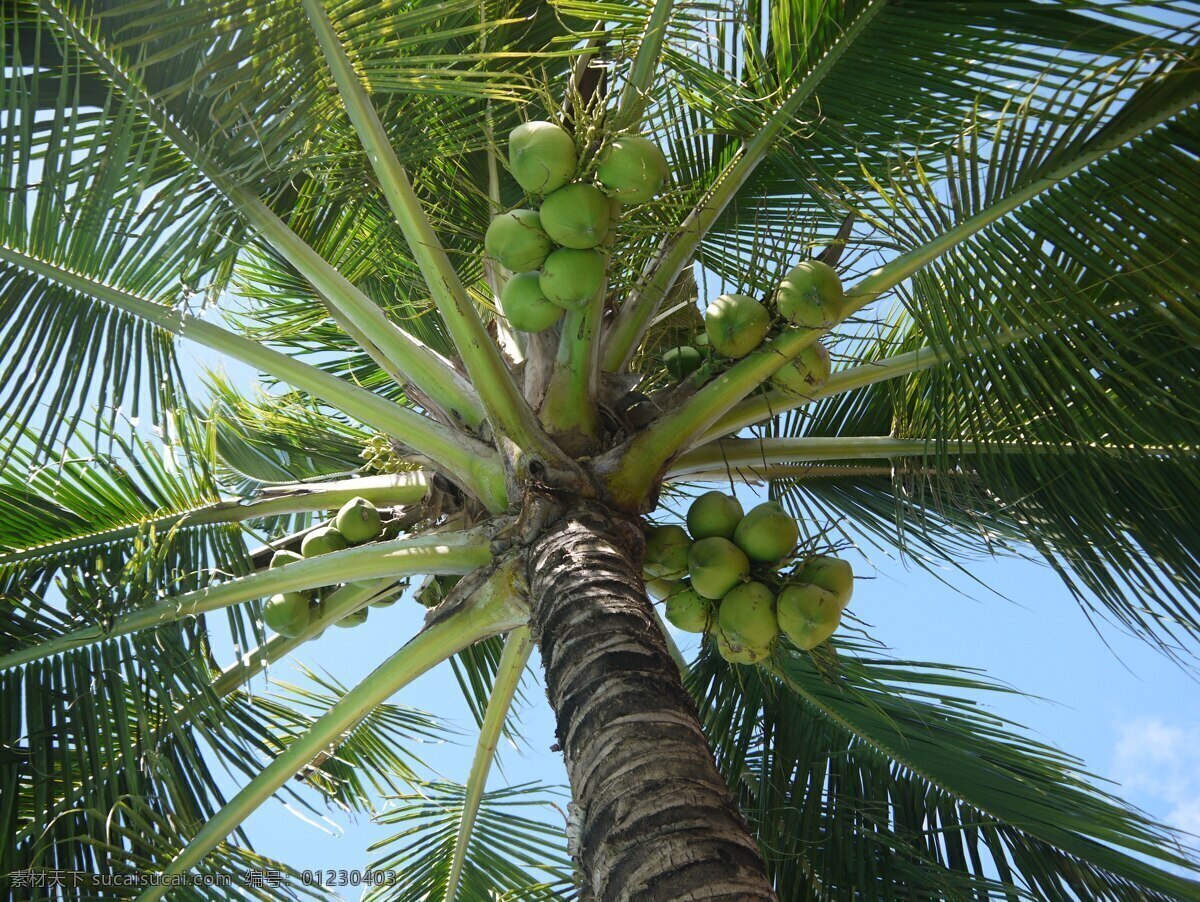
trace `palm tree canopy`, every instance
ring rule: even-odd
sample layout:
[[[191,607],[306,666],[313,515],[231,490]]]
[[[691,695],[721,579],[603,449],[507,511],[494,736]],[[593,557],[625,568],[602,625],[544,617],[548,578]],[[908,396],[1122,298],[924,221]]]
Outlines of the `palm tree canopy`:
[[[370,892],[383,898],[570,898],[576,885],[566,837],[543,816],[555,789],[536,784],[482,792],[531,651],[519,575],[499,564],[522,507],[517,488],[586,470],[611,477],[612,499],[664,523],[653,502],[735,482],[762,482],[800,523],[799,556],[872,546],[929,569],[990,553],[1046,560],[1089,612],[1186,660],[1200,634],[1200,294],[1200,5],[1190,2],[926,2],[922,0],[553,0],[304,0],[14,0],[0,12],[4,59],[0,98],[0,785],[0,875],[38,866],[100,873],[185,867],[232,876],[265,863],[238,825],[252,807],[277,794],[310,809],[325,801],[379,816],[396,834],[373,851],[405,880]],[[840,635],[809,653],[783,643],[764,666],[730,666],[709,642],[684,673],[721,771],[740,802],[780,897],[1195,899],[1194,864],[1180,838],[1097,786],[1082,764],[974,704],[1000,687],[972,669],[889,658],[879,643]],[[520,123],[547,118],[570,126],[588,164],[615,133],[641,133],[665,152],[671,177],[654,201],[619,210],[604,290],[556,331],[528,337],[508,327],[498,301],[503,272],[481,249],[491,217],[528,201],[506,169],[505,137]],[[397,680],[448,659],[482,728],[477,766],[462,785],[431,778],[409,747],[446,729],[432,716],[389,703],[388,681],[347,688],[307,671],[304,684],[251,693],[248,679],[337,620],[408,590],[431,610],[429,628],[379,669]],[[674,385],[662,356],[703,330],[701,309],[720,292],[770,299],[785,271],[812,256],[838,268],[848,313],[830,329],[784,331],[706,384]],[[266,563],[359,493],[393,513],[380,542],[271,570]],[[830,381],[800,398],[763,384],[820,336],[835,361]],[[268,595],[315,590],[325,617],[298,637],[271,636],[261,620]],[[262,385],[182,366],[176,347],[191,340],[249,366]],[[652,413],[635,427],[623,407],[636,388]],[[224,768],[249,787],[231,801],[216,774]],[[479,597],[477,621],[454,620],[463,597]],[[287,867],[295,893],[321,896]]]

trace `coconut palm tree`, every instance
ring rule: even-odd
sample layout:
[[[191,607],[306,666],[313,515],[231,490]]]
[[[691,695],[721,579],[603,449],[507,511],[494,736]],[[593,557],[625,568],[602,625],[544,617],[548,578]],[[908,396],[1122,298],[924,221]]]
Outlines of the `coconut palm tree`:
[[[846,601],[812,574],[813,560],[837,554],[861,570],[872,546],[923,566],[969,566],[980,552],[1045,559],[1090,612],[1184,659],[1200,633],[1199,421],[1200,7],[1191,2],[1052,2],[527,0],[19,0],[3,5],[0,504],[0,878],[18,899],[39,870],[162,876],[140,898],[327,896],[297,869],[256,856],[241,824],[272,796],[374,812],[398,830],[376,863],[395,872],[372,899],[1200,898],[1178,836],[1098,788],[1078,763],[974,704],[993,684],[971,669],[893,660],[852,610],[827,642],[784,619],[787,587]],[[694,661],[682,658],[647,591],[683,592],[671,553],[698,569],[676,514],[693,494],[762,485],[800,529],[793,551],[763,555],[750,575],[767,587],[768,639],[742,642],[734,605],[692,595],[705,635]],[[545,208],[545,233],[560,240],[586,216],[603,277],[562,315],[540,296],[546,274],[523,281],[551,325],[523,332],[503,249],[483,250],[492,220],[544,202],[514,180],[508,136],[526,121],[566,136],[566,179],[592,186]],[[253,679],[296,649],[319,663],[324,628],[358,622],[405,591],[429,608],[424,627],[350,689],[321,677],[262,693]],[[566,828],[540,813],[545,787],[484,788],[523,673],[540,661],[571,788]],[[462,784],[430,780],[410,752],[440,724],[388,700],[422,672],[453,665],[480,725],[476,761]],[[176,349],[189,344],[250,369],[265,387],[180,365]],[[333,547],[328,516],[345,506],[382,515],[352,547]],[[619,140],[645,136],[670,164],[660,187],[655,155],[618,157]],[[805,315],[803,283],[822,272],[827,286]],[[119,891],[84,887],[65,898],[108,898]],[[724,303],[750,313],[730,333]],[[640,177],[653,197],[620,194]],[[647,163],[605,175],[604,161]],[[243,874],[276,868],[269,885]]]

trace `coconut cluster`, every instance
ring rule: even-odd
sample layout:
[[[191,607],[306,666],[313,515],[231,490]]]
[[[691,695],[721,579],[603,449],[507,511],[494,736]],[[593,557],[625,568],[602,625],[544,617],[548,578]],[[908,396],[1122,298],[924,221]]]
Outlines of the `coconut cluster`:
[[[840,278],[832,267],[818,260],[806,260],[788,271],[781,281],[769,306],[747,295],[723,294],[709,303],[704,316],[705,330],[688,345],[672,348],[663,354],[662,362],[673,379],[681,381],[707,364],[715,371],[726,361],[739,359],[754,351],[775,331],[784,326],[810,329],[823,328],[839,320],[844,306],[844,293]],[[790,395],[807,396],[826,382],[830,374],[830,357],[827,348],[820,341],[816,341],[770,379],[774,388]]]
[[[500,305],[512,328],[533,334],[552,327],[566,310],[579,310],[601,289],[607,260],[598,248],[609,235],[611,198],[626,204],[642,203],[656,195],[667,175],[667,162],[658,147],[643,137],[625,136],[608,141],[597,156],[594,172],[582,176],[575,140],[566,130],[553,122],[533,121],[514,128],[509,137],[509,167],[515,179],[529,195],[542,198],[539,208],[516,208],[493,218],[485,235],[485,252],[513,274],[500,293]]]
[[[271,569],[294,562],[376,540],[382,532],[382,521],[379,512],[369,500],[355,496],[341,507],[328,524],[308,532],[302,541],[300,554],[284,550],[275,553],[270,562]],[[306,592],[290,592],[272,596],[265,606],[263,615],[266,625],[280,635],[292,638],[301,635],[311,622],[318,601],[314,594]],[[367,611],[365,607],[337,621],[337,625],[345,627],[355,626],[366,621]]]
[[[745,513],[738,499],[715,490],[697,497],[687,512],[687,528],[669,524],[652,528],[647,535],[644,574],[649,592],[665,600],[665,617],[680,630],[713,635],[721,656],[732,663],[751,664],[769,657],[781,633],[800,649],[810,650],[828,639],[836,630],[853,590],[853,573],[847,561],[828,556],[813,556],[788,573],[780,573],[780,566],[790,559],[799,537],[798,523],[776,502],[765,502]]]

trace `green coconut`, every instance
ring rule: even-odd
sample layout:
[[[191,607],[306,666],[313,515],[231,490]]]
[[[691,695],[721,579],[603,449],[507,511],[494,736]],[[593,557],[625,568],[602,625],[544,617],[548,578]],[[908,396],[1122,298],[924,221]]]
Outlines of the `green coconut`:
[[[577,165],[577,154],[574,140],[566,130],[552,122],[532,121],[516,127],[510,132],[508,148],[510,169],[515,179],[526,192],[533,194],[547,194],[565,185],[573,178]]]
[[[648,595],[655,600],[662,600],[668,597],[678,586],[678,580],[665,578],[650,578],[645,580],[645,587]]]
[[[294,638],[300,635],[310,623],[310,610],[308,598],[301,592],[290,592],[271,596],[263,610],[263,619],[267,626],[276,633],[287,638]]]
[[[766,502],[751,509],[737,526],[733,540],[752,562],[771,563],[781,560],[793,550],[798,540],[799,532],[797,522],[777,502]]]
[[[493,218],[486,231],[484,245],[486,253],[510,271],[521,272],[536,270],[541,266],[553,248],[553,242],[544,230],[539,212],[526,209],[514,209]]]
[[[321,527],[307,534],[302,541],[301,550],[304,558],[311,558],[323,554],[344,549],[349,547],[345,537],[334,527]]]
[[[685,530],[677,525],[665,525],[652,528],[647,535],[643,572],[648,578],[677,580],[686,575],[689,561],[688,555],[691,541]]]
[[[359,609],[342,617],[333,624],[343,628],[349,628],[357,626],[367,621],[369,613],[369,606]]]
[[[844,302],[844,294],[840,279],[833,268],[819,260],[808,260],[800,263],[785,275],[776,292],[775,301],[780,314],[795,326],[813,328],[827,326],[839,320]]]
[[[625,204],[639,204],[650,200],[660,189],[669,172],[667,161],[660,148],[648,139],[642,137],[630,136],[616,139],[604,148],[598,157],[596,174],[599,181],[609,193]]]
[[[746,556],[733,542],[721,537],[708,537],[693,543],[688,555],[688,570],[694,590],[703,597],[716,600],[722,598],[748,576],[750,564]]]
[[[609,201],[597,187],[583,183],[573,183],[561,188],[546,196],[540,210],[541,226],[554,242],[564,247],[578,249],[594,248],[604,240],[608,231],[610,214]]]
[[[732,642],[718,630],[715,636],[718,652],[723,659],[730,663],[748,665],[753,664],[767,655],[757,650]]]
[[[713,613],[712,602],[697,593],[686,583],[677,585],[676,590],[667,596],[664,614],[667,620],[678,629],[692,633],[704,633],[711,624]]]
[[[282,550],[274,553],[269,564],[269,569],[273,569],[291,563],[300,561],[305,558],[301,555],[291,551]]]
[[[760,582],[748,582],[735,587],[721,600],[718,613],[718,625],[729,642],[755,649],[768,649],[778,636],[778,625],[775,612],[775,596],[770,588]]]
[[[843,607],[849,602],[852,596],[854,585],[852,566],[845,560],[831,556],[822,555],[809,558],[795,576],[799,581],[816,585],[834,594]]]
[[[540,287],[540,272],[529,272],[515,275],[506,282],[500,294],[500,303],[505,316],[512,327],[522,332],[533,333],[541,332],[553,325],[562,316],[563,308],[550,301]]]
[[[696,540],[716,536],[732,540],[737,526],[744,516],[743,506],[734,496],[713,490],[705,493],[696,498],[689,508],[686,519],[689,532]]]
[[[783,393],[799,397],[810,397],[829,380],[831,365],[829,351],[819,342],[814,342],[791,362],[778,370],[771,380],[772,385]]]
[[[685,345],[668,350],[663,355],[663,363],[674,380],[681,380],[695,371],[703,364],[703,358],[699,351],[693,347]]]
[[[357,545],[372,541],[379,537],[382,527],[382,522],[379,512],[369,500],[361,497],[353,497],[342,506],[334,518],[334,526],[350,545]]]
[[[593,297],[603,284],[605,268],[604,255],[595,250],[560,248],[549,255],[545,261],[539,277],[539,286],[545,297],[559,308],[577,310]]]
[[[723,356],[736,359],[744,356],[757,348],[766,336],[770,325],[770,317],[766,308],[753,298],[744,295],[722,294],[709,304],[705,313],[705,327],[711,347]]]
[[[776,612],[779,628],[798,649],[807,650],[814,648],[827,640],[837,630],[844,605],[835,594],[819,586],[809,583],[791,583],[783,588],[776,601]]]

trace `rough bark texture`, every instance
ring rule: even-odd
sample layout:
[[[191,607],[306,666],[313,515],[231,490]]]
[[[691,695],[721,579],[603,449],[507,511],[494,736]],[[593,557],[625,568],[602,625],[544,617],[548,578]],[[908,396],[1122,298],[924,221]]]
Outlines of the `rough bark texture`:
[[[643,537],[635,522],[594,507],[575,510],[550,525],[531,549],[530,576],[533,633],[541,648],[549,698],[557,719],[557,731],[574,797],[572,849],[585,880],[583,899],[658,902],[673,900],[774,900],[758,850],[712,758],[694,706],[669,655],[640,578]]]

